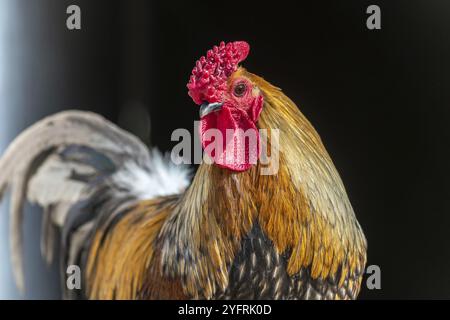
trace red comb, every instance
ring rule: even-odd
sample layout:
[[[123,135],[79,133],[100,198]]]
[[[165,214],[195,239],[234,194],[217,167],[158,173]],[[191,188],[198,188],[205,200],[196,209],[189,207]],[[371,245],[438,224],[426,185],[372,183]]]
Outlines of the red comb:
[[[246,58],[250,49],[248,43],[241,41],[227,43],[221,42],[219,46],[215,46],[207,52],[206,57],[204,55],[197,61],[187,86],[189,90],[189,96],[199,105],[206,101],[210,103],[217,102],[220,100],[222,94],[226,89],[226,81],[231,74],[236,71],[238,64]]]

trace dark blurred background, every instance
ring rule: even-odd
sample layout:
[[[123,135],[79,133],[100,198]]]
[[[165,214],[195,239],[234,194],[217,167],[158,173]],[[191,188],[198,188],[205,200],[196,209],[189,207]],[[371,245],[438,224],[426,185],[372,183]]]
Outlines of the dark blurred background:
[[[251,54],[243,66],[281,88],[294,100],[319,132],[342,177],[358,218],[367,236],[369,245],[368,264],[380,265],[382,290],[368,290],[364,284],[360,297],[368,299],[417,298],[450,298],[450,170],[449,135],[450,95],[450,3],[446,1],[320,1],[272,2],[267,4],[249,1],[220,2],[192,1],[52,1],[0,0],[0,153],[22,129],[45,116],[61,110],[74,108],[98,112],[136,134],[146,142],[168,151],[175,144],[169,141],[172,131],[177,128],[192,129],[198,110],[187,94],[186,84],[195,61],[211,47],[223,40],[247,40],[251,45]],[[0,298],[59,298],[56,265],[49,269],[41,262],[39,250],[40,215],[35,208],[27,208],[25,262],[27,293],[22,297],[15,288],[9,263],[7,203],[2,203],[0,218]],[[382,14],[382,30],[371,31],[366,28],[366,7],[371,4],[380,5]],[[79,5],[82,13],[82,30],[70,31],[66,28],[66,8],[71,4]]]

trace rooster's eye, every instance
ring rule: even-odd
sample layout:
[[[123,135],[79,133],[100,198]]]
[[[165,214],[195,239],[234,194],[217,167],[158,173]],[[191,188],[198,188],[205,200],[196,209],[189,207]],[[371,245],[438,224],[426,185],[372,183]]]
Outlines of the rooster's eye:
[[[234,90],[234,94],[236,97],[240,97],[243,96],[246,91],[246,84],[244,83],[239,83],[239,84],[235,86]]]

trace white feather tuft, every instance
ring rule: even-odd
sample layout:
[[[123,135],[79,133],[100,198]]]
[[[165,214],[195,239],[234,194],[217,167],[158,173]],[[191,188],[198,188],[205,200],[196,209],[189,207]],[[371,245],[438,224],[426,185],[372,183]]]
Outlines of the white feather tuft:
[[[116,184],[125,188],[138,198],[142,200],[155,198],[156,197],[177,194],[182,192],[186,189],[190,182],[191,176],[191,172],[188,167],[180,165],[175,165],[168,156],[163,156],[157,149],[153,149],[151,153],[151,171],[147,171],[135,163],[130,161],[125,163],[123,170],[119,170],[112,178]]]

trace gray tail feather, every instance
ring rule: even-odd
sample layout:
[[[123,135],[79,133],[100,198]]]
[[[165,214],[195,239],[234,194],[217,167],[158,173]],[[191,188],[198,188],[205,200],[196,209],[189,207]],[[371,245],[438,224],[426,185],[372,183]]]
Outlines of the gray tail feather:
[[[73,206],[90,198],[95,191],[102,187],[108,186],[109,190],[121,190],[121,187],[108,180],[116,172],[123,169],[125,162],[132,162],[144,172],[151,172],[151,164],[150,153],[146,146],[135,137],[96,114],[78,111],[66,111],[41,120],[26,130],[14,140],[0,159],[0,201],[8,188],[11,193],[10,212],[10,249],[14,275],[18,288],[23,291],[25,286],[23,271],[23,206],[26,200],[39,204],[44,210],[42,225],[41,250],[44,258],[49,264],[53,260],[56,237],[58,228],[64,230],[66,240],[61,247],[65,252],[61,255],[70,260],[69,256],[79,256],[89,230],[93,225],[93,215],[80,210],[74,212],[85,212],[85,216],[72,216],[67,220]]]

